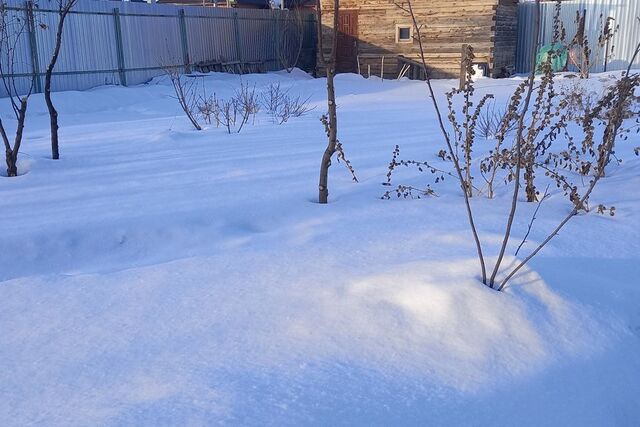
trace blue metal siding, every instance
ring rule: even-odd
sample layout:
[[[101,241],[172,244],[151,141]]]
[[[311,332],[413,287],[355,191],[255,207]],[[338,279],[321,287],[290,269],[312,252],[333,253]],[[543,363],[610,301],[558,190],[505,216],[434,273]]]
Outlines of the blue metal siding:
[[[601,18],[614,17],[619,29],[613,40],[613,54],[607,66],[607,70],[619,70],[626,69],[633,54],[634,49],[640,39],[640,23],[637,19],[640,15],[640,0],[572,0],[562,2],[561,19],[566,30],[568,41],[572,38],[576,31],[575,18],[577,11],[586,10],[585,32],[593,52],[592,57],[592,72],[600,72],[604,70],[604,53],[599,53],[596,45],[603,26]],[[520,73],[529,72],[532,66],[530,58],[535,37],[534,26],[535,3],[531,2],[519,4],[518,17],[518,38],[516,64],[516,71]],[[546,2],[541,4],[542,26],[540,31],[542,45],[552,42],[552,26],[555,2]],[[632,68],[640,68],[640,58],[636,58]]]
[[[191,65],[203,61],[263,61],[267,71],[280,69],[277,52],[275,31],[278,20],[287,15],[289,11],[271,10],[183,7],[170,5],[90,0],[79,0],[65,23],[62,47],[52,80],[53,91],[81,90],[104,84],[120,84],[116,27],[114,9],[119,9],[122,50],[126,81],[130,85],[142,83],[162,73],[159,67],[169,65],[182,66],[184,61],[179,14],[183,9],[189,58]],[[56,12],[57,0],[40,0],[35,12],[37,52],[40,71],[43,75],[54,47],[58,17]],[[32,74],[32,63],[29,39],[26,33],[21,35],[17,45],[14,74],[27,75]],[[25,0],[5,0],[10,15],[25,17]],[[315,25],[306,26],[305,38],[314,40]],[[29,86],[29,77],[17,78],[20,91]],[[0,89],[0,96],[6,96],[4,89]],[[305,19],[314,19],[310,13]],[[294,50],[292,45],[283,48]]]

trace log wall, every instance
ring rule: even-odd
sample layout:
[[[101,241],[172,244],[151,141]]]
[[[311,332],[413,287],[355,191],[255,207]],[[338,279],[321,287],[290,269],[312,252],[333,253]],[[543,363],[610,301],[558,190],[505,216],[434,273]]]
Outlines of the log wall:
[[[437,78],[458,77],[460,69],[461,51],[462,44],[469,44],[473,46],[477,62],[487,62],[491,75],[497,74],[505,67],[512,67],[515,60],[515,54],[517,15],[517,0],[413,0],[412,5],[418,21],[422,26],[423,44],[426,58],[432,77]],[[397,56],[402,55],[410,59],[419,60],[419,47],[417,41],[406,43],[396,43],[396,25],[412,25],[411,16],[397,6],[392,0],[341,0],[339,10],[358,10],[358,52],[361,74],[366,75],[370,69],[372,75],[380,76],[384,56],[384,78],[395,78],[398,74]],[[327,55],[331,45],[331,31],[333,16],[333,0],[322,0],[324,48]],[[318,69],[322,76],[324,70]]]

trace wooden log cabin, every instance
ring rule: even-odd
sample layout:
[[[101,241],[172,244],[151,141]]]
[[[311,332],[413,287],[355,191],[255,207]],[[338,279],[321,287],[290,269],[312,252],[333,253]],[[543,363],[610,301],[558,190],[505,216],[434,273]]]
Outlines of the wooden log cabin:
[[[508,74],[514,67],[517,36],[517,0],[411,0],[418,23],[422,25],[423,44],[428,67],[433,78],[450,78],[459,76],[463,44],[470,44],[473,48],[475,56],[474,62],[483,65],[490,76],[499,77]],[[337,58],[337,72],[357,72],[379,76],[383,73],[385,78],[397,78],[404,62],[419,61],[419,47],[415,37],[410,15],[395,4],[393,0],[340,0],[339,31]],[[327,55],[331,47],[331,30],[333,22],[333,0],[322,0],[323,44]],[[318,68],[318,74],[324,75],[324,69]]]

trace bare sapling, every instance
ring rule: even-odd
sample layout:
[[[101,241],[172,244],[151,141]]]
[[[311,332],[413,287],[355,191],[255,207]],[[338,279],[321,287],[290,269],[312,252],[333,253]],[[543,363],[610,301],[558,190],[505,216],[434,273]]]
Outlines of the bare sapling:
[[[35,73],[28,77],[16,77],[15,68],[17,59],[16,54],[17,47],[22,37],[29,29],[28,27],[33,20],[26,20],[7,9],[6,3],[0,3],[0,79],[9,100],[16,123],[15,135],[9,138],[9,131],[0,116],[0,132],[5,150],[5,157],[7,168],[7,177],[14,177],[18,175],[17,162],[20,149],[22,143],[29,97],[35,88]],[[33,15],[33,10],[29,3],[27,13]],[[26,81],[26,84],[19,84]]]
[[[165,73],[170,80],[174,89],[175,96],[180,106],[191,123],[196,130],[202,130],[202,128],[198,121],[198,106],[200,98],[197,83],[198,83],[197,79],[183,76],[177,67],[163,67]]]
[[[57,62],[62,44],[64,25],[69,14],[78,1],[76,0],[57,0],[57,7],[58,23],[56,27],[56,33],[54,49],[45,73],[44,95],[50,118],[50,132],[52,155],[52,159],[59,159],[59,141],[58,132],[59,128],[58,121],[58,113],[53,103],[51,96],[51,91],[52,75]]]
[[[320,119],[325,127],[328,140],[327,146],[323,154],[320,167],[319,190],[319,204],[326,204],[328,201],[328,173],[333,155],[339,150],[340,157],[344,159],[345,163],[351,172],[354,172],[350,163],[346,163],[342,146],[339,143],[337,136],[338,131],[337,116],[337,110],[334,79],[336,71],[336,66],[338,35],[339,11],[339,0],[333,0],[333,23],[331,31],[332,37],[331,49],[328,58],[325,54],[323,40],[322,13],[321,0],[316,0],[317,18],[318,50],[319,63],[324,66],[326,70],[328,113]],[[356,180],[355,175],[351,176]]]

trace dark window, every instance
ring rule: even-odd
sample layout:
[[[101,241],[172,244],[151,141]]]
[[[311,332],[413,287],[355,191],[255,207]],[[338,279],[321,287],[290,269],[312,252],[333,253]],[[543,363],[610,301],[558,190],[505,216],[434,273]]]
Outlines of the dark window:
[[[397,37],[398,41],[410,41],[411,39],[411,34],[410,27],[398,27],[398,33]]]

